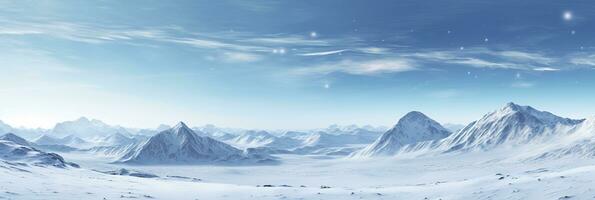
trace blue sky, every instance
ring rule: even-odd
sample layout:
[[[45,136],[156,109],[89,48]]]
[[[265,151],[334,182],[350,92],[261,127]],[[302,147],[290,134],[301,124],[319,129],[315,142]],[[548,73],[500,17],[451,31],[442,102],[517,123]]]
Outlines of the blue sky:
[[[109,123],[135,127],[155,127],[159,124],[183,120],[192,125],[212,124],[231,127],[256,128],[306,128],[323,127],[331,124],[390,125],[408,111],[419,110],[443,123],[467,123],[510,101],[543,109],[568,117],[580,118],[595,115],[595,37],[595,4],[591,1],[488,1],[466,0],[425,1],[403,0],[353,1],[336,0],[320,1],[250,1],[232,0],[210,1],[65,1],[0,1],[0,119],[15,125],[31,127],[50,127],[56,122],[85,116],[100,119]]]

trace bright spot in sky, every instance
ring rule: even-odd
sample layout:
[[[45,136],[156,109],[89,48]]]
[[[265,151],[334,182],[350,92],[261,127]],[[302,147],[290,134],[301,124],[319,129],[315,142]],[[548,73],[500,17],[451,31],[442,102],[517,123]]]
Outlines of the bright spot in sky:
[[[487,37],[486,39],[485,37],[484,42],[488,42],[489,41]]]
[[[464,50],[464,47],[462,46],[458,49],[463,50]]]
[[[330,88],[330,84],[326,83],[325,82],[324,87],[325,89],[329,89]]]
[[[278,48],[280,49],[273,49],[273,53],[276,54],[285,54],[286,52],[287,51],[283,48]]]
[[[571,33],[573,35],[577,32],[574,30],[572,30]]]
[[[310,33],[310,37],[315,38],[317,37],[317,32],[313,32],[315,31],[311,32]]]
[[[573,16],[572,12],[568,11],[565,11],[563,14],[563,19],[567,21],[568,21],[572,20]]]

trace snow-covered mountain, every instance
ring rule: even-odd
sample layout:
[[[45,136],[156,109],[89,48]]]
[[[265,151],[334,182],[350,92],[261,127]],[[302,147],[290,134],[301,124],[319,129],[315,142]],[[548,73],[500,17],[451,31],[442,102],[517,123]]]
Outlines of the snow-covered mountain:
[[[302,141],[293,138],[282,136],[276,136],[266,131],[257,131],[251,130],[245,132],[240,135],[225,141],[227,143],[240,148],[249,148],[266,147],[270,148],[274,150],[285,150],[292,149],[298,147],[302,144]]]
[[[87,139],[101,137],[116,133],[122,133],[120,134],[130,135],[128,129],[118,126],[112,126],[108,125],[101,121],[94,119],[90,120],[84,117],[78,119],[73,121],[67,121],[56,124],[52,130],[52,134],[58,137],[62,137],[66,136],[73,135],[80,138]]]
[[[248,161],[255,162],[263,162],[270,161],[271,158],[265,155],[246,155],[243,151],[209,137],[203,137],[199,136],[182,122],[170,129],[163,131],[152,137],[142,144],[127,153],[117,162],[135,164],[187,164],[210,163],[217,163],[240,162]]]
[[[97,156],[111,158],[115,160],[119,159],[131,151],[133,151],[142,143],[134,143],[126,145],[104,146],[97,146],[87,149],[80,150],[84,152],[90,153]]]
[[[352,125],[343,126],[335,124],[333,124],[326,128],[322,129],[317,129],[311,132],[324,132],[329,134],[340,135],[344,134],[357,135],[362,135],[375,133],[379,135],[383,132],[385,132],[388,128],[382,126],[376,127],[369,125],[362,126]]]
[[[533,159],[554,159],[567,157],[590,158],[595,158],[595,117],[590,117],[565,132],[558,133],[558,135],[550,140],[538,145],[533,146],[517,157]]]
[[[28,139],[32,139],[37,137],[40,135],[45,134],[49,132],[49,130],[38,128],[34,129],[22,128],[13,127],[7,124],[0,120],[0,134],[4,134],[9,133],[17,134],[22,137]]]
[[[26,163],[38,166],[53,166],[62,168],[68,166],[75,167],[79,167],[76,164],[67,162],[59,155],[54,153],[47,153],[37,149],[29,145],[30,143],[24,139],[20,137],[13,134],[5,134],[0,139],[0,160],[11,162],[15,162]]]
[[[265,131],[258,131],[250,130],[228,141],[231,143],[235,145],[236,146],[249,148],[252,147],[259,147],[264,146],[273,142],[277,139],[276,137]]]
[[[577,120],[560,117],[548,112],[537,110],[529,106],[521,106],[513,103],[509,103],[502,108],[488,114],[476,121],[471,123],[458,132],[443,140],[440,144],[440,148],[447,152],[454,151],[463,151],[486,150],[501,146],[509,146],[522,145],[534,142],[539,142],[550,138],[547,137],[561,133],[564,134],[565,130],[580,123],[585,120]]]
[[[437,122],[431,119],[422,113],[416,111],[412,111],[403,116],[394,127],[386,132],[373,143],[361,150],[354,153],[352,156],[357,157],[391,156],[397,153],[404,145],[410,145],[425,141],[435,141],[447,137],[451,133]]]
[[[13,142],[16,144],[24,146],[31,146],[31,143],[23,138],[16,135],[12,133],[8,133],[1,136],[0,135],[0,140],[12,141]]]
[[[43,135],[38,138],[36,138],[33,142],[38,145],[61,145],[78,148],[87,148],[93,146],[95,145],[87,141],[73,135],[71,135],[61,138],[57,138],[47,135]]]
[[[115,133],[104,137],[100,138],[94,142],[96,146],[119,146],[132,144],[138,141],[133,138],[132,138],[120,133]]]

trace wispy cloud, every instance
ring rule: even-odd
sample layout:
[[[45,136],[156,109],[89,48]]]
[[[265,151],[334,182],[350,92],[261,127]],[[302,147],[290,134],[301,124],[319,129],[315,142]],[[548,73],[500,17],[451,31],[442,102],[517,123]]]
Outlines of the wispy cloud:
[[[375,47],[362,47],[357,49],[359,52],[371,54],[385,54],[389,53],[390,49],[389,48]]]
[[[560,69],[549,67],[538,67],[533,69],[535,71],[560,71]]]
[[[538,53],[533,53],[518,51],[490,51],[488,52],[494,55],[498,55],[502,58],[510,60],[523,61],[534,62],[544,64],[549,64],[555,62],[556,60]]]
[[[535,83],[531,82],[521,81],[516,81],[511,84],[511,87],[518,88],[531,88],[535,86]]]
[[[595,54],[591,55],[576,55],[571,57],[573,58],[570,58],[570,62],[573,64],[578,65],[584,65],[588,66],[595,67]]]
[[[253,62],[261,60],[262,57],[259,55],[247,53],[235,52],[225,52],[222,57],[224,61],[229,62]]]
[[[428,61],[453,64],[462,65],[470,67],[483,68],[490,68],[513,69],[523,69],[523,68],[514,63],[507,62],[503,62],[489,61],[485,59],[479,58],[473,55],[469,55],[469,53],[456,51],[434,51],[430,52],[424,52],[409,54],[407,56],[416,58]]]
[[[320,52],[316,52],[306,53],[299,54],[297,55],[306,56],[321,56],[332,55],[342,53],[348,50],[344,49],[341,49],[343,50],[324,51]]]
[[[482,48],[469,48],[471,49],[459,50],[453,50],[447,51],[441,50],[404,54],[406,56],[428,61],[460,65],[469,67],[482,68],[507,69],[545,71],[556,71],[560,69],[549,66],[558,62],[560,62],[559,59],[551,58],[542,54],[533,52],[513,51],[501,51]]]
[[[54,21],[47,22],[4,20],[0,19],[0,35],[18,36],[35,35],[42,35],[74,41],[95,44],[124,41],[128,44],[160,45],[164,43],[181,45],[210,51],[215,50],[220,53],[217,59],[226,62],[252,62],[266,59],[269,54],[284,54],[290,56],[313,56],[354,55],[363,60],[368,56],[367,60],[374,60],[370,57],[384,56],[383,62],[373,64],[378,68],[364,67],[361,61],[349,61],[355,66],[346,66],[346,61],[336,62],[337,66],[330,66],[331,64],[320,64],[313,61],[312,66],[321,71],[342,71],[353,74],[372,74],[382,72],[399,72],[403,70],[430,68],[425,66],[442,66],[434,64],[447,64],[465,67],[538,71],[546,71],[551,72],[565,70],[575,67],[595,67],[595,55],[584,54],[551,56],[542,52],[518,50],[501,50],[485,48],[467,48],[463,50],[427,49],[419,49],[411,50],[380,45],[356,37],[334,38],[311,37],[308,33],[301,34],[257,34],[238,32],[199,33],[190,31],[180,27],[142,27],[114,26]],[[399,66],[395,61],[395,57],[399,58]],[[411,67],[411,63],[420,64],[415,67]]]
[[[308,38],[304,36],[292,35],[270,35],[266,37],[260,37],[246,38],[239,41],[250,43],[257,43],[265,45],[277,45],[275,46],[284,45],[289,45],[294,46],[292,45],[311,46],[330,46],[331,42],[327,40],[320,39],[316,39]]]
[[[371,75],[385,73],[394,73],[410,71],[417,69],[413,61],[407,59],[401,58],[390,58],[388,59],[380,59],[360,61],[344,60],[337,62],[324,64],[311,67],[307,67],[301,68],[294,70],[295,73],[303,75],[316,74],[329,74],[338,72],[343,73],[357,75]]]

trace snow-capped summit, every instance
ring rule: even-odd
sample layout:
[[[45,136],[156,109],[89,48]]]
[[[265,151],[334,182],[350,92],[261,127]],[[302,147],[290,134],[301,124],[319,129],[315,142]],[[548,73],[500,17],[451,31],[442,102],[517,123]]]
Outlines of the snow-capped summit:
[[[417,142],[438,140],[446,137],[451,133],[437,122],[431,119],[422,113],[417,111],[412,111],[403,116],[394,127],[386,132],[373,143],[369,145],[365,148],[353,154],[352,156],[357,157],[387,156],[396,154],[403,146],[416,144]]]
[[[250,156],[244,155],[242,151],[222,142],[216,140],[209,137],[203,137],[199,136],[184,123],[180,122],[175,126],[170,129],[161,132],[152,137],[138,147],[125,154],[118,162],[137,164],[192,164],[218,162],[233,162],[249,160]]]
[[[544,139],[543,137],[557,133],[559,129],[581,123],[584,120],[577,120],[560,117],[548,112],[537,110],[529,106],[522,106],[512,103],[507,103],[504,107],[482,117],[480,120],[473,122],[458,132],[445,139],[440,146],[448,151],[465,150],[485,150],[493,148],[502,144],[512,145],[525,144],[537,139]]]
[[[8,133],[1,136],[0,135],[0,140],[4,140],[13,142],[16,144],[24,146],[31,146],[30,142],[29,142],[23,138],[16,135],[12,133]]]
[[[524,106],[518,105],[512,102],[509,102],[502,108],[488,115],[494,118],[499,118],[503,117],[507,115],[524,115],[533,117],[538,120],[545,125],[551,126],[555,126],[556,124],[573,125],[579,123],[584,120],[577,120],[559,117],[549,112],[545,111],[541,111],[537,110],[530,106]]]

